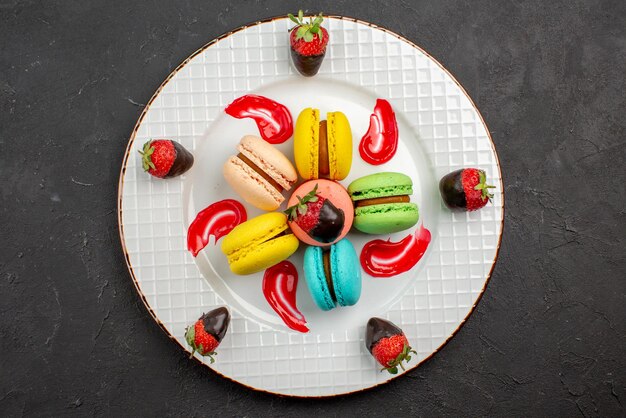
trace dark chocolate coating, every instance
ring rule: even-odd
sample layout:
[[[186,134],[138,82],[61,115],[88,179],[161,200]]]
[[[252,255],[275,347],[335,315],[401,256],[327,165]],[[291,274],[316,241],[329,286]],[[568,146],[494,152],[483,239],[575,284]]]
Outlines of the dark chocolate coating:
[[[371,317],[366,326],[365,346],[371,354],[373,348],[378,341],[383,338],[403,334],[402,330],[394,324],[382,318]]]
[[[449,209],[465,209],[467,205],[466,198],[462,183],[462,176],[463,168],[450,173],[441,178],[439,185],[441,195],[444,202]]]
[[[168,178],[179,176],[189,170],[192,166],[194,162],[194,158],[192,154],[176,141],[171,141],[176,151],[176,157],[174,162],[169,171],[165,177]]]
[[[333,242],[340,234],[343,228],[345,220],[345,216],[343,211],[332,204],[330,200],[326,199],[322,205],[318,220],[318,224],[310,230],[309,235],[318,242],[327,243]]]
[[[200,319],[203,323],[205,331],[209,334],[215,337],[218,342],[221,342],[228,328],[230,321],[230,315],[228,310],[224,307],[219,307],[209,312],[204,314]]]
[[[293,63],[295,67],[300,74],[304,76],[309,77],[316,75],[321,65],[325,55],[325,52],[319,55],[307,56],[302,55],[291,49],[291,55]]]

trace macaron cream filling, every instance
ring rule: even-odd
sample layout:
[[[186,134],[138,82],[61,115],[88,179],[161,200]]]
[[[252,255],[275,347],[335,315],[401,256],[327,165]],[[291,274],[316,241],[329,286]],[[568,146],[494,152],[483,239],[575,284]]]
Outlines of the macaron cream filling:
[[[410,202],[410,196],[406,195],[399,195],[397,196],[390,196],[374,198],[356,201],[356,207],[360,207],[367,206],[383,204],[398,203],[406,203]]]
[[[239,152],[237,157],[243,161],[272,185],[278,184],[280,186],[275,186],[279,191],[286,190],[290,190],[292,185],[297,181],[297,175],[293,167],[289,161],[285,156],[270,145],[260,140],[251,141],[250,139],[245,142],[244,137],[237,148]]]
[[[382,197],[404,195],[409,195],[413,194],[412,185],[395,185],[364,189],[365,190],[349,190],[353,187],[351,185],[348,190],[353,201],[356,201],[370,199],[376,197]]]
[[[348,176],[352,162],[352,133],[349,122],[344,114],[338,111],[326,113],[326,120],[322,120],[319,109],[307,108],[300,112],[296,122],[294,137],[294,155],[296,166],[304,179],[319,179],[342,180]]]
[[[257,173],[273,187],[279,191],[277,192],[283,192],[283,187],[277,182],[268,174],[247,157],[241,153],[238,153],[236,157],[243,161],[244,163]]]
[[[330,174],[330,170],[329,155],[327,121],[323,120],[319,122],[319,178],[328,178]]]
[[[367,206],[381,205],[403,203],[410,203],[410,196],[413,192],[411,185],[394,185],[396,186],[381,187],[363,190],[352,190],[351,197],[355,204],[355,209]]]
[[[413,193],[412,182],[410,177],[401,173],[389,172],[382,172],[365,176],[355,180],[348,186],[348,191],[355,206],[354,215],[354,227],[362,232],[370,234],[386,234],[405,230],[415,225],[419,219],[419,207],[410,200]]]
[[[250,250],[250,249],[288,234],[292,234],[286,223],[270,230],[266,234],[259,237],[250,239],[246,244],[240,247],[236,247],[231,251],[226,250],[226,254],[231,262],[237,261],[241,256],[245,256]],[[222,248],[224,251],[224,244]]]
[[[330,296],[333,302],[336,303],[337,301],[333,283],[332,274],[330,255],[330,251],[330,249],[323,250],[322,255],[323,268],[326,281],[329,290]]]

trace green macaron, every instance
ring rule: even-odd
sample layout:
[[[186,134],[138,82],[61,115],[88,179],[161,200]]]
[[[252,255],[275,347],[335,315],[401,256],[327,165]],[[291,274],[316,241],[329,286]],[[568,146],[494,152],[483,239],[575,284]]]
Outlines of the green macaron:
[[[352,182],[348,187],[348,191],[355,205],[354,227],[362,232],[370,234],[386,234],[400,231],[410,228],[418,222],[419,216],[418,206],[410,201],[410,196],[413,192],[411,178],[401,173],[383,172],[364,176]]]

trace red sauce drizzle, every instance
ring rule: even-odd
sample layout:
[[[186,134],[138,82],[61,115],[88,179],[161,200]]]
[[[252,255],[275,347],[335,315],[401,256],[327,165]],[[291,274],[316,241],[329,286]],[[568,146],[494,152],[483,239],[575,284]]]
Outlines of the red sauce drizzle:
[[[279,144],[284,142],[292,136],[293,132],[293,126],[292,117],[288,109],[283,105],[266,97],[257,95],[245,95],[236,99],[225,108],[225,112],[231,116],[239,119],[248,117],[254,119],[261,135],[264,140],[272,144]]]
[[[298,281],[298,274],[294,265],[288,261],[283,261],[265,270],[262,287],[264,296],[270,305],[289,328],[304,333],[310,331],[306,325],[306,320],[300,311],[296,308],[296,292]]]
[[[368,242],[362,249],[360,257],[361,264],[364,270],[370,275],[376,277],[390,277],[407,271],[414,267],[422,257],[431,241],[431,234],[429,230],[421,226],[419,230],[398,242],[385,241],[379,239]]]
[[[379,165],[389,161],[396,154],[398,143],[398,128],[395,114],[389,102],[383,99],[377,99],[374,111],[371,115],[369,129],[362,138],[359,147],[359,152],[362,159],[368,163],[374,165]]]
[[[198,213],[196,217],[189,227],[187,238],[187,243],[188,249],[194,257],[208,244],[210,234],[214,236],[216,242],[223,236],[227,234],[234,228],[241,223],[246,221],[247,215],[245,208],[240,202],[232,199],[226,199],[212,204]]]

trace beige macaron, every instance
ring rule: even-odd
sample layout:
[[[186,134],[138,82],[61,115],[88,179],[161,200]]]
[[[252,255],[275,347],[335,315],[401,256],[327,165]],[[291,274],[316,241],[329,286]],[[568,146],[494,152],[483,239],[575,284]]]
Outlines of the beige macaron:
[[[290,190],[297,179],[297,173],[294,167],[287,157],[276,148],[259,137],[248,135],[243,137],[237,147],[238,155],[229,157],[223,168],[224,177],[229,184],[245,201],[262,210],[271,211],[277,209],[285,199],[282,194],[282,190]]]

